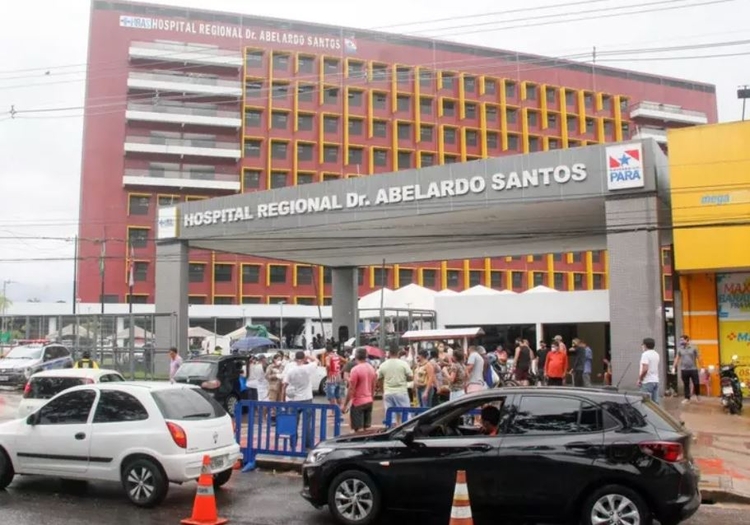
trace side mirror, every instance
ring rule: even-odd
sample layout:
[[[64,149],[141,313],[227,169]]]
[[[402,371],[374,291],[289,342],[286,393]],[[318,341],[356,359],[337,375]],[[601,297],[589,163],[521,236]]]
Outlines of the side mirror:
[[[407,446],[410,447],[414,446],[415,441],[414,430],[406,430],[401,433],[398,439]]]
[[[27,417],[26,422],[28,425],[35,426],[37,423],[38,418],[37,413],[32,413]]]

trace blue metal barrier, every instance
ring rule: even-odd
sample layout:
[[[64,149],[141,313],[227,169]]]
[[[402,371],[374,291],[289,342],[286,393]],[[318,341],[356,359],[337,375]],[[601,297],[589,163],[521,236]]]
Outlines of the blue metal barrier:
[[[304,458],[311,449],[321,441],[340,435],[342,418],[340,408],[333,405],[305,403],[252,401],[242,401],[237,404],[234,415],[236,424],[235,435],[237,441],[240,445],[243,456],[243,473],[255,469],[256,458],[258,454]],[[333,413],[329,432],[329,417]],[[243,429],[246,429],[246,436],[243,440]]]
[[[389,428],[393,426],[395,420],[401,421],[398,424],[405,422],[414,417],[429,410],[429,407],[391,407],[387,409],[383,423],[386,428]]]

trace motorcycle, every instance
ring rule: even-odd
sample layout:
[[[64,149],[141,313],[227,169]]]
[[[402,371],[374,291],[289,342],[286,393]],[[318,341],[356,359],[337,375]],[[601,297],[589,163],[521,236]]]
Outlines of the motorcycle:
[[[732,414],[741,414],[743,403],[743,395],[742,390],[746,385],[740,381],[735,369],[738,356],[733,355],[731,364],[721,365],[720,370],[721,398],[722,406]]]

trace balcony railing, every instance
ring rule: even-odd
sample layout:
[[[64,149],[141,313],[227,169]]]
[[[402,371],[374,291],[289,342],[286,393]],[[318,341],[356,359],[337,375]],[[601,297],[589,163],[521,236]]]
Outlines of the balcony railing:
[[[209,138],[176,138],[156,136],[127,136],[125,142],[125,152],[167,154],[185,156],[199,156],[220,158],[239,159],[241,155],[239,143],[222,141]]]
[[[227,118],[240,119],[242,114],[238,111],[225,110],[212,107],[208,107],[172,104],[142,104],[131,102],[126,106],[129,111],[170,114]]]
[[[186,91],[200,93],[232,95],[238,97],[242,95],[242,88],[240,82],[226,79],[186,74],[152,73],[137,71],[131,71],[128,77],[128,87],[137,88],[163,90]]]
[[[630,107],[630,115],[631,119],[643,118],[666,121],[672,121],[693,124],[704,124],[708,122],[707,115],[703,112],[685,109],[680,106],[669,104],[663,104],[652,102],[644,101]]]
[[[183,43],[151,42],[132,42],[129,51],[131,57],[145,59],[150,59],[167,62],[190,62],[218,66],[224,66],[238,68],[242,66],[242,57],[240,53],[228,50]]]
[[[660,143],[667,143],[667,133],[666,129],[647,126],[640,126],[636,131],[633,137],[635,139],[646,139],[650,138]]]
[[[130,120],[184,124],[189,124],[209,126],[238,128],[242,126],[241,115],[239,111],[226,110],[210,106],[185,105],[172,103],[166,104],[147,104],[130,102],[127,107],[126,118]]]
[[[123,182],[125,186],[147,186],[180,187],[215,189],[223,189],[236,191],[240,189],[240,180],[237,174],[192,171],[145,169],[125,169]]]

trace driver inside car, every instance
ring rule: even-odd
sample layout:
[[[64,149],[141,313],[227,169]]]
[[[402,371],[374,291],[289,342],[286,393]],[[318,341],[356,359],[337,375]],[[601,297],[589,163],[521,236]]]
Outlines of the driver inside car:
[[[482,435],[495,436],[498,434],[501,415],[501,410],[492,405],[486,405],[481,410],[480,432]]]

